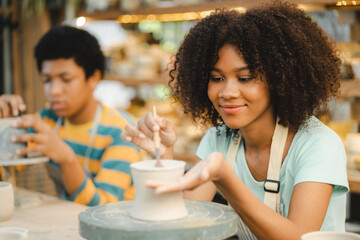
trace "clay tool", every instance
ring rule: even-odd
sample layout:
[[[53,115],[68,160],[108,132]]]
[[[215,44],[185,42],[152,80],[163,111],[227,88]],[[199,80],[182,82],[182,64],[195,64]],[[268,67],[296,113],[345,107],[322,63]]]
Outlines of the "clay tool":
[[[158,167],[163,167],[163,166],[160,160],[160,140],[159,131],[154,131],[154,135],[153,138],[155,145],[155,154],[156,162],[155,166]],[[153,116],[155,120],[157,117],[156,108],[157,107],[153,106]]]

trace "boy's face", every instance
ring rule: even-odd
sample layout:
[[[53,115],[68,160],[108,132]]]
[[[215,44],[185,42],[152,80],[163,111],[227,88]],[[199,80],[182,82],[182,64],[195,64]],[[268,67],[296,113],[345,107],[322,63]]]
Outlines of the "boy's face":
[[[92,79],[86,80],[85,73],[82,67],[76,64],[73,58],[69,59],[63,59],[47,60],[42,63],[41,75],[44,84],[45,96],[48,102],[50,103],[53,110],[59,117],[68,118],[76,118],[77,115],[82,115],[82,112],[86,111],[86,104],[93,96],[93,91],[96,85]]]

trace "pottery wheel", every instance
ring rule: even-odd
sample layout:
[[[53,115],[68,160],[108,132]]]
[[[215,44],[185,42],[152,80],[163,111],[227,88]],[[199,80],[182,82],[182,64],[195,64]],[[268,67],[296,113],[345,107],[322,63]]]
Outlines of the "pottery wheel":
[[[25,165],[29,165],[43,163],[49,161],[49,158],[45,156],[39,156],[39,157],[22,158],[7,160],[5,159],[1,159],[1,156],[0,159],[0,166],[8,166]]]
[[[130,213],[133,201],[125,201],[106,204],[86,209],[79,215],[80,235],[89,240],[120,240],[159,240],[163,239],[172,240],[211,240],[224,239],[237,233],[237,215],[235,211],[226,205],[210,202],[191,200],[185,200],[185,204],[189,214],[188,216],[182,219],[169,221],[159,222],[142,221],[130,217]]]

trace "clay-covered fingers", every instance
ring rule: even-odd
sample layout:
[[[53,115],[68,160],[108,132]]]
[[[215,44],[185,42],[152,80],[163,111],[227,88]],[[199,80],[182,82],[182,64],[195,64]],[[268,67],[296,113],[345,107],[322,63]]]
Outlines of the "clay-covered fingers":
[[[47,128],[50,128],[36,115],[30,114],[28,115],[24,115],[21,117],[20,117],[14,122],[13,127],[20,128],[33,128],[38,132],[40,132]]]
[[[159,131],[160,129],[159,125],[157,124],[153,115],[153,113],[148,112],[144,118],[139,120],[137,124],[138,129],[146,135],[148,137],[153,139],[154,131]]]
[[[40,143],[38,142],[43,142],[45,141],[44,136],[36,133],[32,133],[30,134],[26,134],[19,136],[12,136],[11,140],[13,141],[11,142],[27,142],[32,141],[30,142],[35,142]]]
[[[146,181],[146,187],[150,188],[154,188],[156,193],[158,194],[165,193],[176,192],[186,190],[192,190],[204,183],[205,181],[201,179],[200,175],[198,174],[187,174],[174,181],[170,182],[168,181],[164,181],[150,180]]]
[[[160,128],[160,135],[162,144],[168,148],[174,146],[175,143],[177,139],[177,136],[174,123],[164,118],[157,118],[156,121]]]
[[[26,110],[26,106],[23,101],[22,97],[18,95],[11,95],[8,100],[12,110],[12,115],[14,116],[18,116],[20,110],[22,112]]]
[[[147,137],[152,139],[154,135],[154,131],[159,131],[161,142],[166,148],[172,147],[175,143],[177,138],[175,129],[175,125],[170,121],[166,119],[162,118],[158,116],[154,119],[154,115],[152,112],[148,112],[145,117],[139,120],[137,124],[137,128]]]
[[[125,132],[122,132],[121,134],[121,138],[125,141],[132,142],[138,138],[141,139],[145,139],[146,137],[142,132],[138,130],[136,126],[130,125],[126,125],[125,128]]]
[[[130,142],[139,147],[143,149],[149,153],[150,155],[154,155],[155,154],[154,150],[155,151],[153,139],[146,136],[139,130],[134,126],[130,125],[126,125],[125,128],[125,132],[122,132],[121,135],[121,139],[125,141]]]
[[[38,145],[34,145],[36,146],[21,149],[17,149],[16,152],[17,155],[21,155],[21,156],[31,153],[38,153],[43,151],[43,147]]]
[[[26,106],[23,101],[22,97],[18,95],[4,95],[0,96],[0,118],[10,117],[14,117],[18,116],[19,112],[20,111],[24,111],[26,110]]]
[[[157,194],[174,192],[178,192],[184,190],[186,190],[185,186],[182,182],[178,181],[169,182],[153,180],[149,180],[145,182],[146,186],[146,187],[155,189],[155,191]]]

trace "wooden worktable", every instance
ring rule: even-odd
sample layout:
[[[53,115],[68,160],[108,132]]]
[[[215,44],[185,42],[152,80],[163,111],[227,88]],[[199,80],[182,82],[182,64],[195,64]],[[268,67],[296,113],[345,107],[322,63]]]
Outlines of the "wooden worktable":
[[[79,213],[88,208],[88,207],[54,197],[35,192],[29,191],[22,189],[16,189],[15,194],[15,202],[17,206],[14,211],[10,219],[10,220],[0,222],[0,227],[17,227],[24,228],[29,230],[28,236],[28,240],[70,240],[83,239],[78,233],[79,226],[78,217]]]

